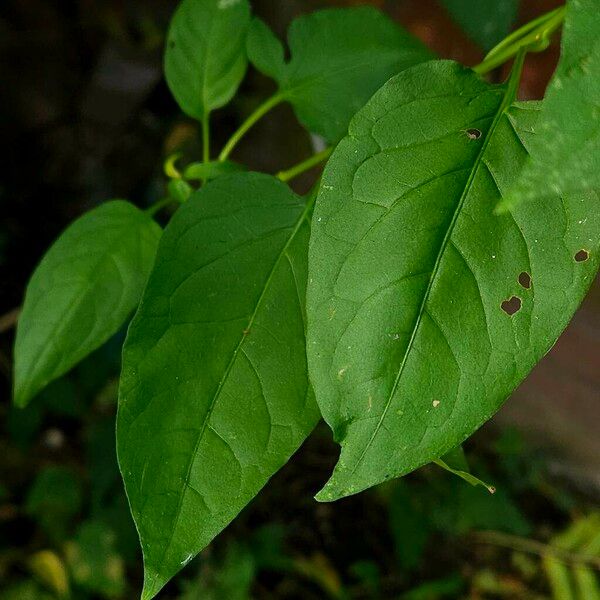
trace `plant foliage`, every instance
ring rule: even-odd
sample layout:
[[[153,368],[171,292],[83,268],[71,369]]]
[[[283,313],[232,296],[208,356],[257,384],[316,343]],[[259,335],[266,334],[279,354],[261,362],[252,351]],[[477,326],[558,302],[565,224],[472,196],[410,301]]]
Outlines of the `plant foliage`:
[[[144,212],[123,200],[105,203],[76,220],[47,252],[28,285],[15,346],[15,403],[21,406],[115,334],[137,307],[124,344],[117,424],[117,448],[121,472],[143,549],[145,572],[143,598],[150,599],[220,532],[288,460],[323,416],[342,448],[336,468],[317,499],[330,502],[433,462],[473,484],[483,483],[469,472],[459,445],[491,416],[559,338],[598,271],[600,244],[598,87],[600,63],[597,4],[592,0],[572,0],[567,6],[561,61],[544,102],[518,102],[517,93],[526,53],[543,49],[566,12],[559,8],[508,37],[475,69],[434,59],[430,51],[380,12],[364,7],[318,11],[294,20],[288,34],[289,54],[264,22],[251,16],[248,0],[183,0],[173,17],[166,44],[164,74],[181,110],[203,123],[203,160],[178,171],[174,154],[165,163],[167,197]],[[337,144],[274,176],[246,171],[246,167],[226,159],[248,129],[274,106],[287,100],[307,130]],[[233,99],[249,63],[276,81],[278,91],[243,122],[215,161],[210,157],[210,113]],[[98,555],[89,546],[105,527],[98,521],[81,530],[69,558],[83,588],[109,595],[123,589],[119,563],[115,578],[90,577],[87,568],[103,570],[113,555],[112,538],[105,537]],[[304,199],[284,182],[329,158],[322,177]],[[487,48],[507,33],[517,3],[504,5],[501,22],[477,41]],[[490,85],[481,74],[517,55],[506,83]],[[167,204],[181,205],[163,231],[152,219]],[[50,473],[38,484],[42,490],[72,479],[68,473]],[[461,23],[471,2],[445,2]],[[37,515],[45,505],[37,491],[28,508]],[[315,565],[307,561],[296,568],[316,580]],[[239,587],[246,589],[254,566],[248,562]],[[441,589],[457,589],[457,581],[440,581]],[[370,578],[369,564],[356,569]],[[44,554],[37,567],[55,559]],[[62,524],[44,522],[51,531]]]

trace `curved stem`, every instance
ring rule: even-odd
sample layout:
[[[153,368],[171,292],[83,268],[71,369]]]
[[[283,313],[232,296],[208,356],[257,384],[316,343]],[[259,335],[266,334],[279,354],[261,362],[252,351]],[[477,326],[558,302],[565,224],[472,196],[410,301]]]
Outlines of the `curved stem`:
[[[153,216],[163,208],[171,203],[175,203],[179,204],[179,201],[171,197],[167,197],[160,200],[145,210],[145,213],[149,215],[149,216]]]
[[[233,149],[250,128],[263,116],[285,99],[280,93],[276,93],[260,105],[240,126],[234,133],[224,147],[219,155],[218,160],[222,162],[227,159]]]
[[[324,161],[328,159],[332,152],[333,148],[329,147],[286,170],[281,171],[275,176],[282,181],[286,182],[294,178]]]
[[[517,54],[522,49],[533,51],[537,49],[544,49],[547,45],[550,35],[560,27],[565,17],[566,7],[562,6],[528,23],[508,36],[487,54],[483,61],[472,69],[480,75],[487,73],[504,63]]]

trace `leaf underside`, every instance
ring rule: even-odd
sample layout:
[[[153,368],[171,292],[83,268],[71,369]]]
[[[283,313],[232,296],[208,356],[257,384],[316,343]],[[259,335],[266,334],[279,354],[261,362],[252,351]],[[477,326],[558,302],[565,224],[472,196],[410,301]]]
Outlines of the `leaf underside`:
[[[505,205],[542,197],[548,194],[566,193],[584,190],[600,190],[600,6],[597,0],[568,1],[562,40],[561,60],[547,90],[531,150],[531,156],[525,163],[522,173],[508,195]]]
[[[291,57],[289,63],[281,64],[282,51],[264,25],[257,21],[250,30],[252,35],[263,40],[262,47],[257,41],[249,44],[250,58],[258,69],[275,78],[279,85],[281,96],[292,104],[299,119],[310,131],[321,135],[330,142],[338,141],[345,134],[351,118],[378,88],[393,75],[408,67],[432,58],[432,53],[417,40],[380,12],[370,7],[359,7],[347,9],[328,9],[301,16],[292,22],[287,36]]]
[[[61,376],[117,332],[137,305],[151,267],[162,230],[151,218],[131,204],[124,201],[110,201],[87,213],[71,224],[50,248],[35,271],[28,285],[16,335],[14,401],[19,406],[24,406],[47,384]]]
[[[327,164],[314,214],[309,254],[308,317],[308,356],[311,379],[322,413],[343,448],[333,476],[316,498],[332,501],[408,472],[447,453],[493,415],[516,386],[556,341],[588,289],[598,266],[599,227],[598,194],[586,193],[523,203],[503,217],[492,213],[524,161],[533,136],[539,106],[534,103],[512,103],[508,86],[488,86],[471,71],[451,62],[435,61],[409,69],[390,80],[352,121],[348,138],[343,139]],[[582,247],[589,251],[588,259],[579,263],[574,257]]]
[[[182,0],[172,19],[167,38],[164,63],[166,80],[173,95],[184,112],[200,121],[211,111],[224,105],[233,97],[246,72],[247,62],[245,47],[246,32],[250,21],[250,7],[247,0]]]
[[[130,327],[124,349],[117,429],[118,457],[134,519],[140,535],[145,565],[144,599],[153,597],[162,586],[221,531],[298,448],[317,422],[318,412],[308,380],[305,352],[304,311],[309,225],[304,202],[276,178],[252,172],[220,177],[196,193],[176,213],[166,229],[158,251],[156,262],[138,311]]]

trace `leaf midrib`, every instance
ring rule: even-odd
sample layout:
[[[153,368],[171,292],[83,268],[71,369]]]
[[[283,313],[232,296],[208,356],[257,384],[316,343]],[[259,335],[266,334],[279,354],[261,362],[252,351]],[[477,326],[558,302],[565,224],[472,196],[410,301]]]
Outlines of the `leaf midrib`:
[[[179,520],[184,497],[187,491],[192,468],[200,445],[216,403],[234,365],[240,351],[247,336],[242,334],[215,392],[212,398],[198,435],[194,448],[191,453],[184,480],[184,488],[179,498],[168,542],[165,546],[159,563],[163,562],[171,547],[177,524]],[[261,293],[256,303],[255,308],[244,330],[249,330],[252,326],[272,281],[275,272],[310,211],[315,201],[317,194],[311,194],[288,239],[276,259],[264,285]]]
[[[382,426],[398,387],[414,342],[418,333],[430,294],[438,273],[442,259],[465,201],[471,191],[473,183],[481,165],[490,142],[499,123],[515,99],[520,69],[516,62],[508,82],[507,81],[504,97],[478,154],[454,213],[437,255],[428,284],[419,308],[407,347],[381,416],[372,434],[350,473],[354,474],[360,465]],[[515,83],[515,73],[518,73]]]

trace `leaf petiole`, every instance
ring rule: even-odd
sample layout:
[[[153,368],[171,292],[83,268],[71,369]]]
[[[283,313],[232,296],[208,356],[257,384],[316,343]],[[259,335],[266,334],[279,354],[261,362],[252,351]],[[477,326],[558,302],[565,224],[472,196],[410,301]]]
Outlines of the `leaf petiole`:
[[[483,75],[498,67],[519,53],[523,49],[529,51],[541,51],[547,48],[550,37],[562,24],[566,11],[566,6],[562,6],[539,17],[528,23],[508,36],[487,54],[483,61],[472,69],[477,73]]]
[[[202,121],[203,160],[204,163],[208,163],[210,160],[210,119],[209,112],[205,110]]]
[[[281,171],[275,176],[282,181],[286,182],[327,160],[333,151],[333,147],[328,147],[303,161],[286,170]]]
[[[255,123],[273,108],[284,100],[284,96],[280,93],[276,93],[261,104],[257,108],[240,126],[234,133],[224,147],[219,155],[218,160],[222,162],[228,158],[231,152],[246,133]]]
[[[144,211],[148,216],[153,216],[163,208],[168,205],[174,203],[180,203],[179,201],[171,197],[167,197],[158,201]]]

